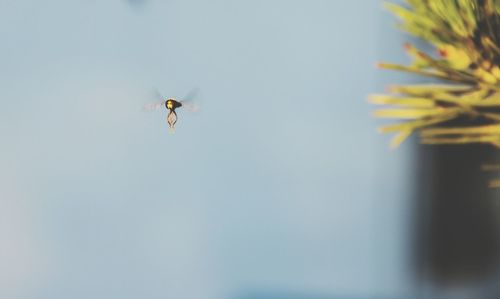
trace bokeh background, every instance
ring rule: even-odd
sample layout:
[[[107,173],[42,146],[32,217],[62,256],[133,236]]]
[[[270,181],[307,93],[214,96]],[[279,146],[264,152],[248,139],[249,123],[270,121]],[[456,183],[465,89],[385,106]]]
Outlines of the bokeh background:
[[[378,60],[407,61],[400,47],[405,37],[394,28],[394,18],[382,8],[380,1],[278,0],[271,1],[121,0],[0,0],[0,14],[0,298],[121,298],[255,299],[280,298],[401,298],[411,293],[413,286],[409,266],[411,179],[411,144],[392,152],[388,150],[388,136],[378,136],[367,94],[382,91],[385,83],[406,80],[401,74],[386,73],[373,67]],[[202,109],[193,115],[181,110],[175,134],[168,134],[164,110],[146,113],[141,110],[156,86],[168,97],[181,97],[194,88],[200,88],[197,100]]]

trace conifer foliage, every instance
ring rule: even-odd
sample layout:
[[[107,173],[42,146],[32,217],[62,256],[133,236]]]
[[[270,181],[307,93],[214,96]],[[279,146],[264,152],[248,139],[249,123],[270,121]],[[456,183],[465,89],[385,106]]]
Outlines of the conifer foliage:
[[[484,143],[500,147],[500,0],[406,0],[405,4],[401,5],[387,2],[386,7],[400,19],[399,27],[411,34],[424,40],[432,45],[433,51],[424,52],[408,42],[404,48],[413,61],[410,65],[379,63],[381,68],[407,72],[431,79],[428,84],[408,85],[396,85],[389,88],[388,94],[370,96],[370,102],[383,106],[374,112],[375,116],[400,120],[380,128],[380,132],[395,133],[391,146],[396,147],[413,133],[418,133],[423,144],[453,144]]]

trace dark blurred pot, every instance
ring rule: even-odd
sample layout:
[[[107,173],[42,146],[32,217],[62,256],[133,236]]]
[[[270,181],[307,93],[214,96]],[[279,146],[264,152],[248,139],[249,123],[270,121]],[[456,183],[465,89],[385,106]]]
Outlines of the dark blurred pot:
[[[433,290],[444,290],[456,288],[476,287],[483,291],[491,287],[491,283],[500,285],[500,281],[496,278],[500,268],[500,228],[499,224],[500,212],[498,208],[500,203],[500,191],[488,187],[488,181],[496,176],[500,179],[500,174],[481,171],[481,165],[498,162],[499,150],[487,145],[446,145],[440,146],[418,145],[417,158],[417,175],[415,217],[416,236],[414,240],[414,261],[418,280],[424,285],[431,285]],[[431,295],[424,298],[440,298]],[[492,290],[481,292],[488,295]],[[481,295],[474,298],[488,298]]]

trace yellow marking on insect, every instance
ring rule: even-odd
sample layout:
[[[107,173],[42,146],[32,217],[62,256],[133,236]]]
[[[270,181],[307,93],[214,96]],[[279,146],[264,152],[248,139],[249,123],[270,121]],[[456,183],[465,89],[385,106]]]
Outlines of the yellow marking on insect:
[[[173,107],[173,102],[169,100],[167,102],[167,107],[168,109],[172,109]]]

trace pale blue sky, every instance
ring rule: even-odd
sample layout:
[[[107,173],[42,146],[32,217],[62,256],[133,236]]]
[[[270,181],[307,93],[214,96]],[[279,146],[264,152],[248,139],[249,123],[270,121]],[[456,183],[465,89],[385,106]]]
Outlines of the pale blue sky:
[[[366,96],[400,77],[373,68],[377,59],[403,61],[401,33],[394,29],[394,19],[384,12],[379,1],[308,1],[151,0],[147,1],[95,0],[1,0],[0,5],[0,100],[0,149],[0,298],[117,298],[230,299],[249,298],[255,294],[303,294],[311,299],[316,295],[361,297],[400,296],[407,288],[406,255],[408,171],[410,147],[406,145],[396,151],[387,150],[388,136],[377,135]],[[180,97],[198,86],[201,109],[196,115],[180,110],[176,134],[168,134],[164,110],[145,114],[141,109],[156,86],[168,96]]]

